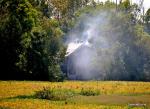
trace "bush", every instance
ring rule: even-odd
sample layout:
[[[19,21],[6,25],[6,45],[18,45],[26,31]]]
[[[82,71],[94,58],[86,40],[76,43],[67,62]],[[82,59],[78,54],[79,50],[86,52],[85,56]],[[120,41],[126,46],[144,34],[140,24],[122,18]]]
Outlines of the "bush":
[[[44,88],[43,90],[39,91],[36,92],[35,97],[41,99],[56,100],[66,100],[66,99],[75,95],[75,92],[71,90],[59,89]]]
[[[66,100],[66,99],[74,96],[80,94],[78,95],[89,96],[96,96],[100,94],[101,93],[97,90],[87,89],[80,89],[82,90],[78,93],[75,92],[75,91],[67,89],[57,89],[44,87],[43,90],[37,91],[35,94],[35,98],[43,99],[52,100]]]
[[[89,96],[96,96],[100,94],[101,93],[97,90],[87,89],[86,90],[82,88],[80,94],[80,95]]]
[[[36,98],[45,99],[53,99],[54,98],[53,91],[54,90],[50,90],[47,88],[43,88],[43,90],[39,91],[36,92],[35,96]]]

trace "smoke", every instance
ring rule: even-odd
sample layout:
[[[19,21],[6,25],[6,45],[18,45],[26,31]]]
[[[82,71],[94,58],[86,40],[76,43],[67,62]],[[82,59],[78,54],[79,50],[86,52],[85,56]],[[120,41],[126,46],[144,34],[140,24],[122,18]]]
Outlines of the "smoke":
[[[80,17],[80,19],[73,29],[68,33],[68,40],[67,38],[68,49],[74,49],[71,51],[68,50],[68,52],[71,52],[66,55],[67,59],[68,59],[67,68],[68,77],[71,79],[90,80],[96,79],[99,80],[130,80],[134,74],[130,74],[129,68],[127,66],[128,62],[125,59],[128,55],[132,48],[131,45],[132,37],[132,26],[127,23],[129,23],[123,13],[116,13],[116,12],[112,10],[113,11],[108,10],[110,11],[103,11],[95,12],[94,14],[88,13],[85,14]],[[134,52],[130,54],[133,56]],[[134,69],[136,67],[132,67],[133,70]],[[75,48],[76,45],[79,46]],[[70,46],[73,45],[75,46]]]

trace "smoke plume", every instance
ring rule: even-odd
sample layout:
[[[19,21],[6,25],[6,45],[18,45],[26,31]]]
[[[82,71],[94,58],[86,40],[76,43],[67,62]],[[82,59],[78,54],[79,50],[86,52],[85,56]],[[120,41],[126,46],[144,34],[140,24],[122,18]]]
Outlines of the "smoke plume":
[[[74,46],[78,45],[78,46],[75,50],[69,51],[70,53],[67,55],[69,62],[67,66],[71,70],[67,71],[67,72],[69,76],[67,76],[71,79],[88,80],[98,79],[96,80],[132,80],[133,78],[138,79],[141,75],[137,73],[142,71],[142,69],[140,69],[135,74],[134,72],[138,67],[139,60],[134,58],[138,58],[138,57],[134,51],[133,43],[134,37],[131,37],[134,35],[133,30],[133,28],[129,19],[124,14],[120,12],[116,13],[116,12],[112,10],[113,11],[103,11],[95,12],[94,14],[88,13],[85,14],[80,17],[80,19],[73,29],[69,32],[67,37],[68,37],[67,43],[68,45],[68,49],[73,49],[76,47],[69,48],[69,46],[74,44]]]

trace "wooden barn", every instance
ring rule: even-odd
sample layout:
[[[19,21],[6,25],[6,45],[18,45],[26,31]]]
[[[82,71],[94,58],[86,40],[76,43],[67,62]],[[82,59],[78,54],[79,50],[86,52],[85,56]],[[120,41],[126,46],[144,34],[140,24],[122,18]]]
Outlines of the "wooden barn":
[[[72,43],[72,45],[69,45],[66,56],[64,63],[62,67],[62,71],[65,73],[68,78],[68,79],[75,80],[87,80],[91,78],[87,77],[89,76],[87,75],[91,73],[91,69],[88,68],[92,66],[88,63],[92,63],[89,61],[93,61],[92,60],[91,56],[93,56],[92,47],[84,43],[80,42],[81,43],[77,42],[76,43]],[[86,72],[86,76],[85,74]]]

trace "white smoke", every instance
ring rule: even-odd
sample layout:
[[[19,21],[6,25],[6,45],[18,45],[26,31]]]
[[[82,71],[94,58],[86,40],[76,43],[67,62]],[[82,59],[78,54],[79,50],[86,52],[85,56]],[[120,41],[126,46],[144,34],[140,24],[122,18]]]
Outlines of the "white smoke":
[[[99,80],[107,79],[109,74],[110,76],[111,74],[111,68],[113,64],[114,64],[116,59],[118,59],[120,63],[119,65],[121,66],[122,70],[124,70],[123,66],[123,62],[121,62],[122,51],[123,47],[120,43],[120,37],[124,32],[124,30],[120,29],[120,28],[119,24],[123,22],[118,21],[120,20],[119,14],[117,14],[113,11],[99,11],[101,12],[96,12],[96,14],[86,14],[82,16],[81,17],[79,21],[75,26],[69,33],[67,41],[68,45],[74,44],[76,43],[78,47],[72,47],[73,50],[66,56],[70,56],[71,63],[67,66],[72,67],[69,73],[73,76],[70,76],[71,79],[101,79]],[[70,46],[67,48],[71,50]],[[118,54],[119,58],[115,55]]]

